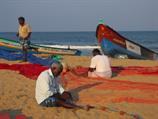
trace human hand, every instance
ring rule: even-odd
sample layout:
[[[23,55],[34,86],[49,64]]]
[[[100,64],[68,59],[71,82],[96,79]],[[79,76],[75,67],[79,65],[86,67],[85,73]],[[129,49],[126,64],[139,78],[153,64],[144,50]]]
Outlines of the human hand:
[[[87,111],[88,111],[92,108],[94,108],[94,106],[86,105],[82,107],[84,108],[83,109]]]
[[[72,101],[72,96],[70,92],[64,91],[62,95],[63,98],[66,99],[71,99]]]
[[[24,38],[24,40],[28,40],[29,37],[28,36]]]
[[[19,33],[17,33],[16,36],[19,37]]]

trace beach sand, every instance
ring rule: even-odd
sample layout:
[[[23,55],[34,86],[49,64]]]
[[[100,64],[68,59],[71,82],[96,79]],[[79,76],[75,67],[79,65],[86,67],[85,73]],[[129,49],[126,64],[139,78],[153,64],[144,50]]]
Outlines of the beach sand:
[[[61,107],[55,108],[56,107],[47,108],[41,107],[36,103],[35,96],[35,86],[36,80],[31,80],[20,74],[16,71],[4,70],[0,70],[0,113],[9,112],[12,117],[15,117],[15,115],[21,113],[25,115],[30,119],[135,119],[132,116],[125,114],[124,115],[114,111],[115,110],[119,111],[123,111],[127,113],[136,114],[140,115],[142,118],[140,119],[158,119],[158,114],[157,116],[158,108],[158,90],[156,90],[158,85],[158,75],[154,76],[142,75],[119,75],[105,81],[103,79],[99,80],[95,79],[84,80],[88,78],[76,76],[73,74],[75,80],[71,81],[67,79],[67,89],[72,91],[76,101],[76,103],[81,104],[88,104],[93,105],[97,107],[96,109],[92,109],[88,111],[82,110],[66,109]],[[142,60],[118,59],[111,59],[112,66],[123,66],[121,67],[130,66],[136,66],[151,67],[158,66],[158,61]],[[73,56],[66,56],[62,59],[69,67],[82,66],[89,66],[90,61],[90,57],[80,56],[81,57]],[[14,64],[19,62],[7,61],[0,58],[0,63]],[[112,110],[100,110],[101,105],[111,109]],[[69,74],[65,77],[69,79]],[[127,81],[133,81],[131,82]],[[144,87],[149,86],[150,87]]]

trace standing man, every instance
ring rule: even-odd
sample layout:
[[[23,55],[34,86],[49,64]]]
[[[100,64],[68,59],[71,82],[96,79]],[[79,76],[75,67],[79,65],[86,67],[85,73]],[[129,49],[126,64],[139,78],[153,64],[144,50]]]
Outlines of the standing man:
[[[24,59],[22,60],[27,61],[27,50],[31,47],[29,46],[30,44],[30,37],[32,32],[30,26],[29,25],[25,23],[25,18],[23,17],[19,17],[18,19],[19,27],[17,35],[18,38],[19,36],[20,43],[22,46],[23,53],[23,57]]]
[[[45,107],[59,107],[59,106],[67,108],[78,108],[87,110],[91,107],[89,106],[81,106],[77,105],[72,102],[72,97],[70,93],[65,91],[61,84],[60,85],[59,76],[61,72],[62,72],[63,68],[62,64],[60,62],[56,62],[51,65],[50,69],[44,71],[39,75],[37,80],[36,82],[35,97],[38,104]]]
[[[107,78],[111,78],[112,74],[110,63],[109,58],[105,55],[101,55],[100,51],[98,49],[95,49],[92,51],[93,57],[91,60],[91,63],[89,69],[88,76],[91,77],[98,77]]]

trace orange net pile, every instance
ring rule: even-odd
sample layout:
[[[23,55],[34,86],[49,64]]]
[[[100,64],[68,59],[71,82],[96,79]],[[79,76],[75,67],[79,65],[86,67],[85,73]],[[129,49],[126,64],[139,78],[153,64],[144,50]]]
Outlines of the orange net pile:
[[[112,67],[112,71],[113,73],[117,73],[119,75],[158,75],[158,66],[152,67],[140,67],[133,66],[129,67]],[[88,73],[88,67],[77,67],[73,69],[73,73],[74,72],[78,75],[84,75]]]
[[[105,103],[109,102],[118,103],[122,102],[137,103],[141,103],[154,104],[158,103],[158,84],[141,82],[137,82],[122,80],[115,80],[99,78],[90,78],[82,76],[76,75],[73,70],[73,72],[68,72],[64,77],[66,80],[67,78],[67,87],[71,90],[76,90],[81,89],[79,90],[89,89],[100,92],[104,91],[102,92],[104,93],[96,93],[89,94],[87,93],[86,95],[81,93],[81,97],[83,96],[83,100],[82,98],[79,98],[84,102],[90,102],[94,103],[94,102],[99,103]],[[93,101],[92,100],[92,94],[93,96]]]
[[[109,79],[97,78],[89,78],[86,76],[88,71],[88,68],[80,67],[77,68],[72,70],[68,72],[64,75],[61,77],[68,80],[63,80],[67,83],[67,87],[69,90],[78,91],[82,92],[83,90],[88,89],[94,90],[94,92],[92,93],[81,93],[80,96],[84,98],[80,98],[82,102],[86,102],[88,101],[94,103],[99,103],[114,102],[116,103],[121,102],[140,103],[144,103],[153,104],[158,103],[158,84],[149,83],[141,82],[134,82],[130,81],[113,79],[113,80]],[[36,80],[38,76],[40,73],[49,68],[36,64],[14,64],[10,65],[6,64],[0,64],[0,69],[6,69],[10,70],[19,71],[19,73],[31,79],[32,79]],[[118,73],[118,75],[140,75],[153,76],[157,76],[158,74],[158,67],[128,67],[122,68],[117,67],[113,68],[113,71]],[[104,93],[94,93],[98,91]],[[92,96],[94,97],[92,101]]]

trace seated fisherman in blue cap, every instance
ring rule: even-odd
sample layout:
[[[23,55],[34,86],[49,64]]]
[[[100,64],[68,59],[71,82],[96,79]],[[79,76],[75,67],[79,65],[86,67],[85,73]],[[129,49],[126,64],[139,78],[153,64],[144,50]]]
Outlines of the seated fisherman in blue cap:
[[[61,63],[59,62],[54,62],[56,63],[52,63],[50,68],[49,69],[44,71],[39,75],[37,80],[36,82],[35,97],[38,104],[45,107],[59,107],[59,106],[67,108],[78,108],[87,110],[91,107],[87,105],[85,106],[81,106],[74,104],[72,100],[73,100],[71,95],[70,93],[65,91],[61,84],[59,82],[60,79],[59,76],[63,69],[63,67]]]

